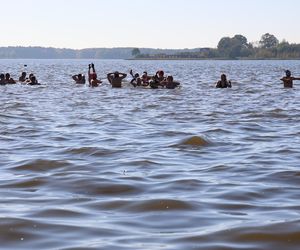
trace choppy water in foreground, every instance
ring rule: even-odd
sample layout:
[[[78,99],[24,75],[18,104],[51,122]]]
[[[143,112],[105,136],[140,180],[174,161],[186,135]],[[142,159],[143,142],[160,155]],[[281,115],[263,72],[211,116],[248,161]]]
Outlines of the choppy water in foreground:
[[[128,86],[122,89],[112,89],[105,80],[103,86],[94,89],[82,86],[75,86],[69,76],[84,70],[90,61],[52,60],[0,60],[0,72],[10,72],[16,79],[24,63],[28,65],[28,69],[35,72],[42,86],[24,86],[20,85],[0,86],[0,249],[166,249],[170,250],[179,249],[271,249],[300,249],[300,82],[295,82],[295,89],[283,89],[279,79],[287,68],[300,76],[300,61],[293,61],[94,61],[100,77],[109,71],[116,70],[128,72],[130,68],[140,72],[147,70],[152,73],[161,68],[181,82],[183,88],[174,90],[135,89]],[[233,89],[214,89],[214,83],[224,71],[233,82]]]

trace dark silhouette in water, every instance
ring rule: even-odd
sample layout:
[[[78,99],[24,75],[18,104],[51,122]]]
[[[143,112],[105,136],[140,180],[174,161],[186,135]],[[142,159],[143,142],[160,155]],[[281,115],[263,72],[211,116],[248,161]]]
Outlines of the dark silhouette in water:
[[[290,70],[286,70],[286,76],[282,78],[281,79],[282,82],[283,80],[284,88],[293,88],[293,81],[296,80],[300,80],[300,78],[293,77],[290,75],[292,75]]]
[[[217,82],[216,87],[217,88],[230,88],[232,87],[231,83],[232,82],[227,80],[227,76],[224,74],[221,75],[221,80]]]

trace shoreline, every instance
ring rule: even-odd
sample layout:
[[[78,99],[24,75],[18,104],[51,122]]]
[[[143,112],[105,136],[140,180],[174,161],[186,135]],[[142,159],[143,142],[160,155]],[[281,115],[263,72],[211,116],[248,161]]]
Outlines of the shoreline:
[[[130,59],[125,59],[123,60],[136,61],[156,61],[160,60],[165,61],[264,61],[268,60],[277,61],[291,61],[300,60],[300,58],[291,58],[287,59],[275,58],[239,58],[235,59],[229,58],[132,58]]]

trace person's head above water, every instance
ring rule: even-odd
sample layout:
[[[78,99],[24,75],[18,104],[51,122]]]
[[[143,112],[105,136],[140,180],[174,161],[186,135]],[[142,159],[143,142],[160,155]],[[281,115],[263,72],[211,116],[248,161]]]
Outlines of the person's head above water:
[[[165,76],[164,75],[164,71],[163,70],[159,70],[161,71],[158,71],[158,75],[161,77]]]
[[[221,77],[222,82],[223,81],[227,81],[227,78],[225,74],[222,74]]]
[[[167,81],[169,82],[173,82],[173,75],[172,77],[171,75],[167,77]]]
[[[10,79],[10,74],[8,73],[6,73],[5,76],[6,79]]]
[[[291,77],[291,71],[290,70],[286,70],[285,73],[286,73],[286,77]]]
[[[0,74],[0,79],[5,79],[5,75],[4,74]]]
[[[117,71],[114,72],[114,77],[117,78],[119,77],[119,72]]]

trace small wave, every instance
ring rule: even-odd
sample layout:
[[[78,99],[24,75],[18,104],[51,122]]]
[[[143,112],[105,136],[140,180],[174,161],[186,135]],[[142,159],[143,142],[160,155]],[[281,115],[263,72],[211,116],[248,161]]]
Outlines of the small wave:
[[[210,141],[200,136],[193,136],[183,140],[178,144],[175,146],[182,147],[203,147],[208,146],[212,143]]]
[[[65,153],[76,155],[85,155],[98,157],[111,155],[120,151],[106,149],[102,148],[92,147],[82,147],[78,148],[72,148],[65,151]]]
[[[14,168],[15,170],[24,171],[29,171],[40,172],[47,171],[55,169],[63,168],[64,167],[69,166],[69,163],[65,161],[50,160],[38,159],[39,160],[35,160],[28,163],[17,166]]]
[[[191,211],[194,207],[194,205],[189,202],[187,202],[180,200],[166,199],[164,200],[154,199],[152,200],[148,200],[132,202],[131,204],[128,204],[127,211],[130,212],[149,212],[160,211],[181,210],[186,210]]]

